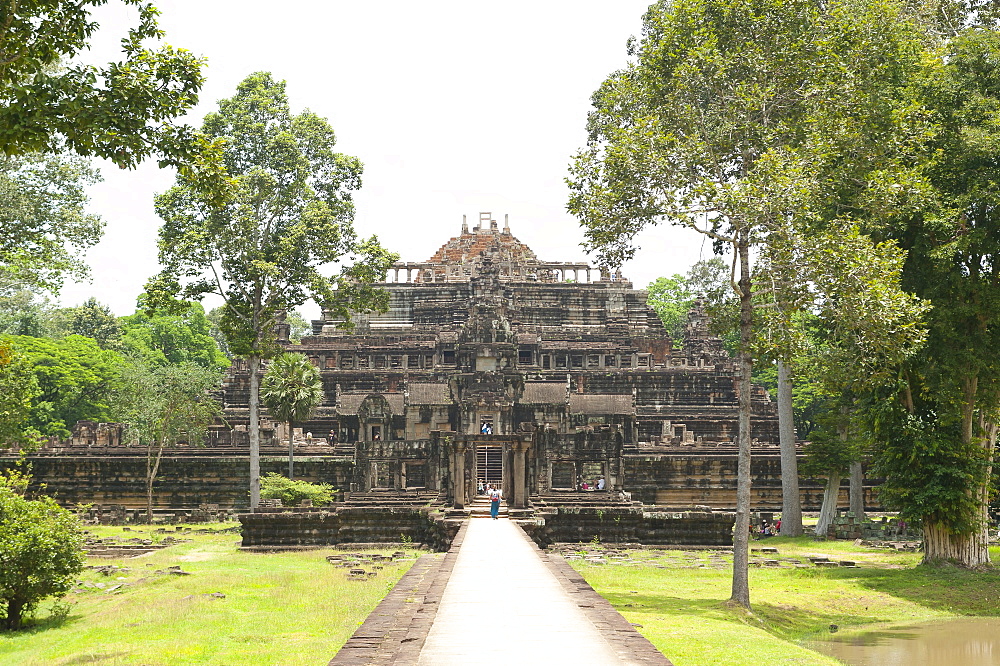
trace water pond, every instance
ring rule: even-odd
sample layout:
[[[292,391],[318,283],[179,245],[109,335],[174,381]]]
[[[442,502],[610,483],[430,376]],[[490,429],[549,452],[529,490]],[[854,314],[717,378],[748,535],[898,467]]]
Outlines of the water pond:
[[[854,666],[1000,666],[1000,618],[981,618],[977,617],[937,621],[908,625],[893,625],[867,631],[836,633],[823,640],[810,641],[808,647]]]

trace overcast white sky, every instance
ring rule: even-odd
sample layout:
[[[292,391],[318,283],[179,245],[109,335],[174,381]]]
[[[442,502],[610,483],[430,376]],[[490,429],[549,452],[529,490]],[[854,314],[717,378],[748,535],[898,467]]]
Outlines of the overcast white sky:
[[[512,233],[547,261],[585,261],[580,225],[565,210],[568,192],[563,180],[572,154],[585,143],[585,124],[590,95],[608,74],[626,64],[626,40],[639,32],[641,16],[650,0],[509,0],[505,2],[433,1],[286,0],[281,3],[240,0],[158,0],[166,42],[209,58],[201,104],[187,121],[196,124],[250,72],[265,70],[286,81],[293,112],[306,108],[328,118],[338,134],[338,150],[359,157],[365,166],[362,189],[356,196],[356,226],[362,235],[375,234],[404,260],[423,261],[460,230],[463,213],[472,224],[484,210],[498,220],[509,214]],[[160,221],[152,210],[152,196],[171,185],[174,175],[150,163],[130,172],[103,165],[104,183],[92,189],[92,208],[108,222],[104,240],[88,254],[94,282],[65,286],[60,301],[72,306],[93,295],[119,315],[131,313],[145,280],[158,269],[155,241]],[[641,235],[639,256],[622,270],[639,288],[659,276],[685,272],[694,261],[711,256],[711,245],[694,231],[662,226]],[[129,22],[130,10],[114,0],[97,15],[105,29],[88,59],[108,61]],[[306,308],[307,319],[318,314],[315,308]]]

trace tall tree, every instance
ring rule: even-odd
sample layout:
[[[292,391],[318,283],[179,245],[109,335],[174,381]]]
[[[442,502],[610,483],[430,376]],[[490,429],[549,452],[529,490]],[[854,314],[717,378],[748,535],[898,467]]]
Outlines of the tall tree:
[[[263,377],[261,388],[261,400],[275,419],[287,423],[289,441],[288,479],[294,479],[294,441],[293,433],[294,423],[307,419],[313,410],[323,402],[324,394],[322,381],[319,371],[303,354],[293,353],[284,353],[275,357],[270,363]]]
[[[878,472],[886,478],[879,499],[922,523],[925,540],[924,561],[952,561],[972,568],[989,562],[987,504],[1000,415],[1000,205],[1000,131],[1000,34],[973,24],[948,40],[929,59],[926,73],[916,84],[918,100],[937,121],[936,131],[929,141],[923,175],[933,187],[936,206],[900,208],[887,233],[909,252],[904,272],[904,286],[934,304],[928,319],[929,341],[923,352],[906,364],[899,384],[872,401],[870,408],[878,450]],[[968,25],[968,15],[957,25]]]
[[[220,101],[219,111],[206,116],[202,131],[213,139],[225,139],[223,160],[229,176],[224,194],[181,172],[174,188],[156,198],[156,210],[164,222],[160,232],[160,260],[165,269],[147,285],[152,307],[178,296],[196,300],[209,293],[218,294],[226,304],[220,322],[231,352],[246,359],[250,382],[249,408],[251,508],[259,504],[259,388],[261,360],[278,353],[273,331],[278,314],[313,299],[348,322],[352,311],[387,308],[387,295],[370,284],[380,281],[397,257],[382,248],[375,237],[359,239],[354,229],[351,191],[360,187],[361,161],[334,151],[335,135],[327,121],[309,111],[291,115],[283,82],[275,81],[269,73],[257,72],[241,82],[234,97]],[[341,272],[331,276],[323,275],[322,266],[337,262]]]
[[[152,522],[154,485],[165,449],[180,443],[191,445],[200,444],[206,429],[221,412],[218,402],[211,395],[219,387],[221,376],[218,368],[207,368],[187,361],[177,365],[151,366],[136,358],[124,368],[122,382],[114,408],[116,419],[126,425],[126,435],[145,447],[146,461],[147,521]]]
[[[590,140],[571,167],[569,207],[586,228],[587,242],[605,265],[616,266],[634,254],[633,237],[645,226],[665,221],[685,225],[711,237],[719,250],[729,246],[733,253],[733,285],[739,301],[740,352],[737,515],[734,539],[732,602],[749,609],[748,550],[750,495],[750,383],[754,360],[754,286],[751,250],[791,241],[790,231],[808,229],[820,222],[844,224],[844,198],[859,199],[868,182],[862,175],[877,166],[891,184],[892,168],[905,165],[906,159],[869,148],[888,138],[897,143],[909,117],[893,95],[885,96],[919,61],[918,31],[902,17],[903,6],[891,0],[841,0],[823,5],[805,0],[660,0],[644,15],[642,39],[629,44],[634,63],[611,76],[594,95],[588,125]]]

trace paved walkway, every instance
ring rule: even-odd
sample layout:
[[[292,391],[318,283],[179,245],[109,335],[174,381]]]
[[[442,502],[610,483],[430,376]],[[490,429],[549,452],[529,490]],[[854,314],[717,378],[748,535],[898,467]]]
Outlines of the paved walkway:
[[[418,661],[418,665],[435,666],[503,663],[600,664],[607,666],[644,663],[639,660],[623,659],[584,612],[517,526],[507,519],[476,518],[471,520],[452,572]]]

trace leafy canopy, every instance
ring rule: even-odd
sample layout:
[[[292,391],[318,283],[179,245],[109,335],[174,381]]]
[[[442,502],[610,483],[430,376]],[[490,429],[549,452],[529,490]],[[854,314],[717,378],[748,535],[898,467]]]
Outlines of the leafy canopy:
[[[229,362],[210,333],[211,325],[200,303],[192,302],[171,312],[151,312],[141,307],[135,314],[121,318],[121,346],[124,351],[142,358],[147,364],[155,366],[174,365],[191,362],[205,368],[224,368],[229,366]]]
[[[148,365],[140,360],[133,360],[123,368],[121,384],[118,389],[113,413],[116,419],[125,424],[127,436],[148,447],[162,447],[175,445],[181,442],[192,445],[201,443],[206,429],[221,412],[218,402],[211,394],[220,387],[221,374],[218,368],[207,368],[188,361],[175,365]]]
[[[200,69],[205,61],[185,50],[166,45],[153,49],[147,45],[164,37],[157,23],[158,9],[144,0],[121,0],[124,5],[135,8],[138,18],[121,41],[122,59],[100,67],[75,63],[74,59],[87,49],[100,27],[91,15],[93,8],[107,4],[107,0],[35,0],[31,2],[4,2],[0,14],[0,153],[17,156],[33,152],[59,152],[63,147],[82,155],[103,157],[126,169],[133,167],[151,155],[159,155],[162,163],[189,169],[207,145],[191,127],[171,122],[194,107],[204,80]]]
[[[93,339],[77,335],[70,335],[60,340],[55,340],[13,335],[10,340],[32,369],[40,392],[32,403],[29,425],[45,435],[69,436],[71,427],[79,420],[110,421],[112,401],[119,384],[124,358],[115,351],[101,349]]]
[[[78,279],[86,277],[88,270],[82,254],[99,240],[104,225],[99,216],[84,212],[88,198],[85,187],[100,180],[98,173],[82,158],[59,155],[31,153],[17,156],[0,157],[0,278],[5,290],[33,288],[57,292],[66,274]]]
[[[0,448],[13,444],[22,445],[31,445],[37,438],[38,432],[29,426],[33,403],[41,394],[36,377],[28,360],[14,345],[10,338],[0,336]]]

